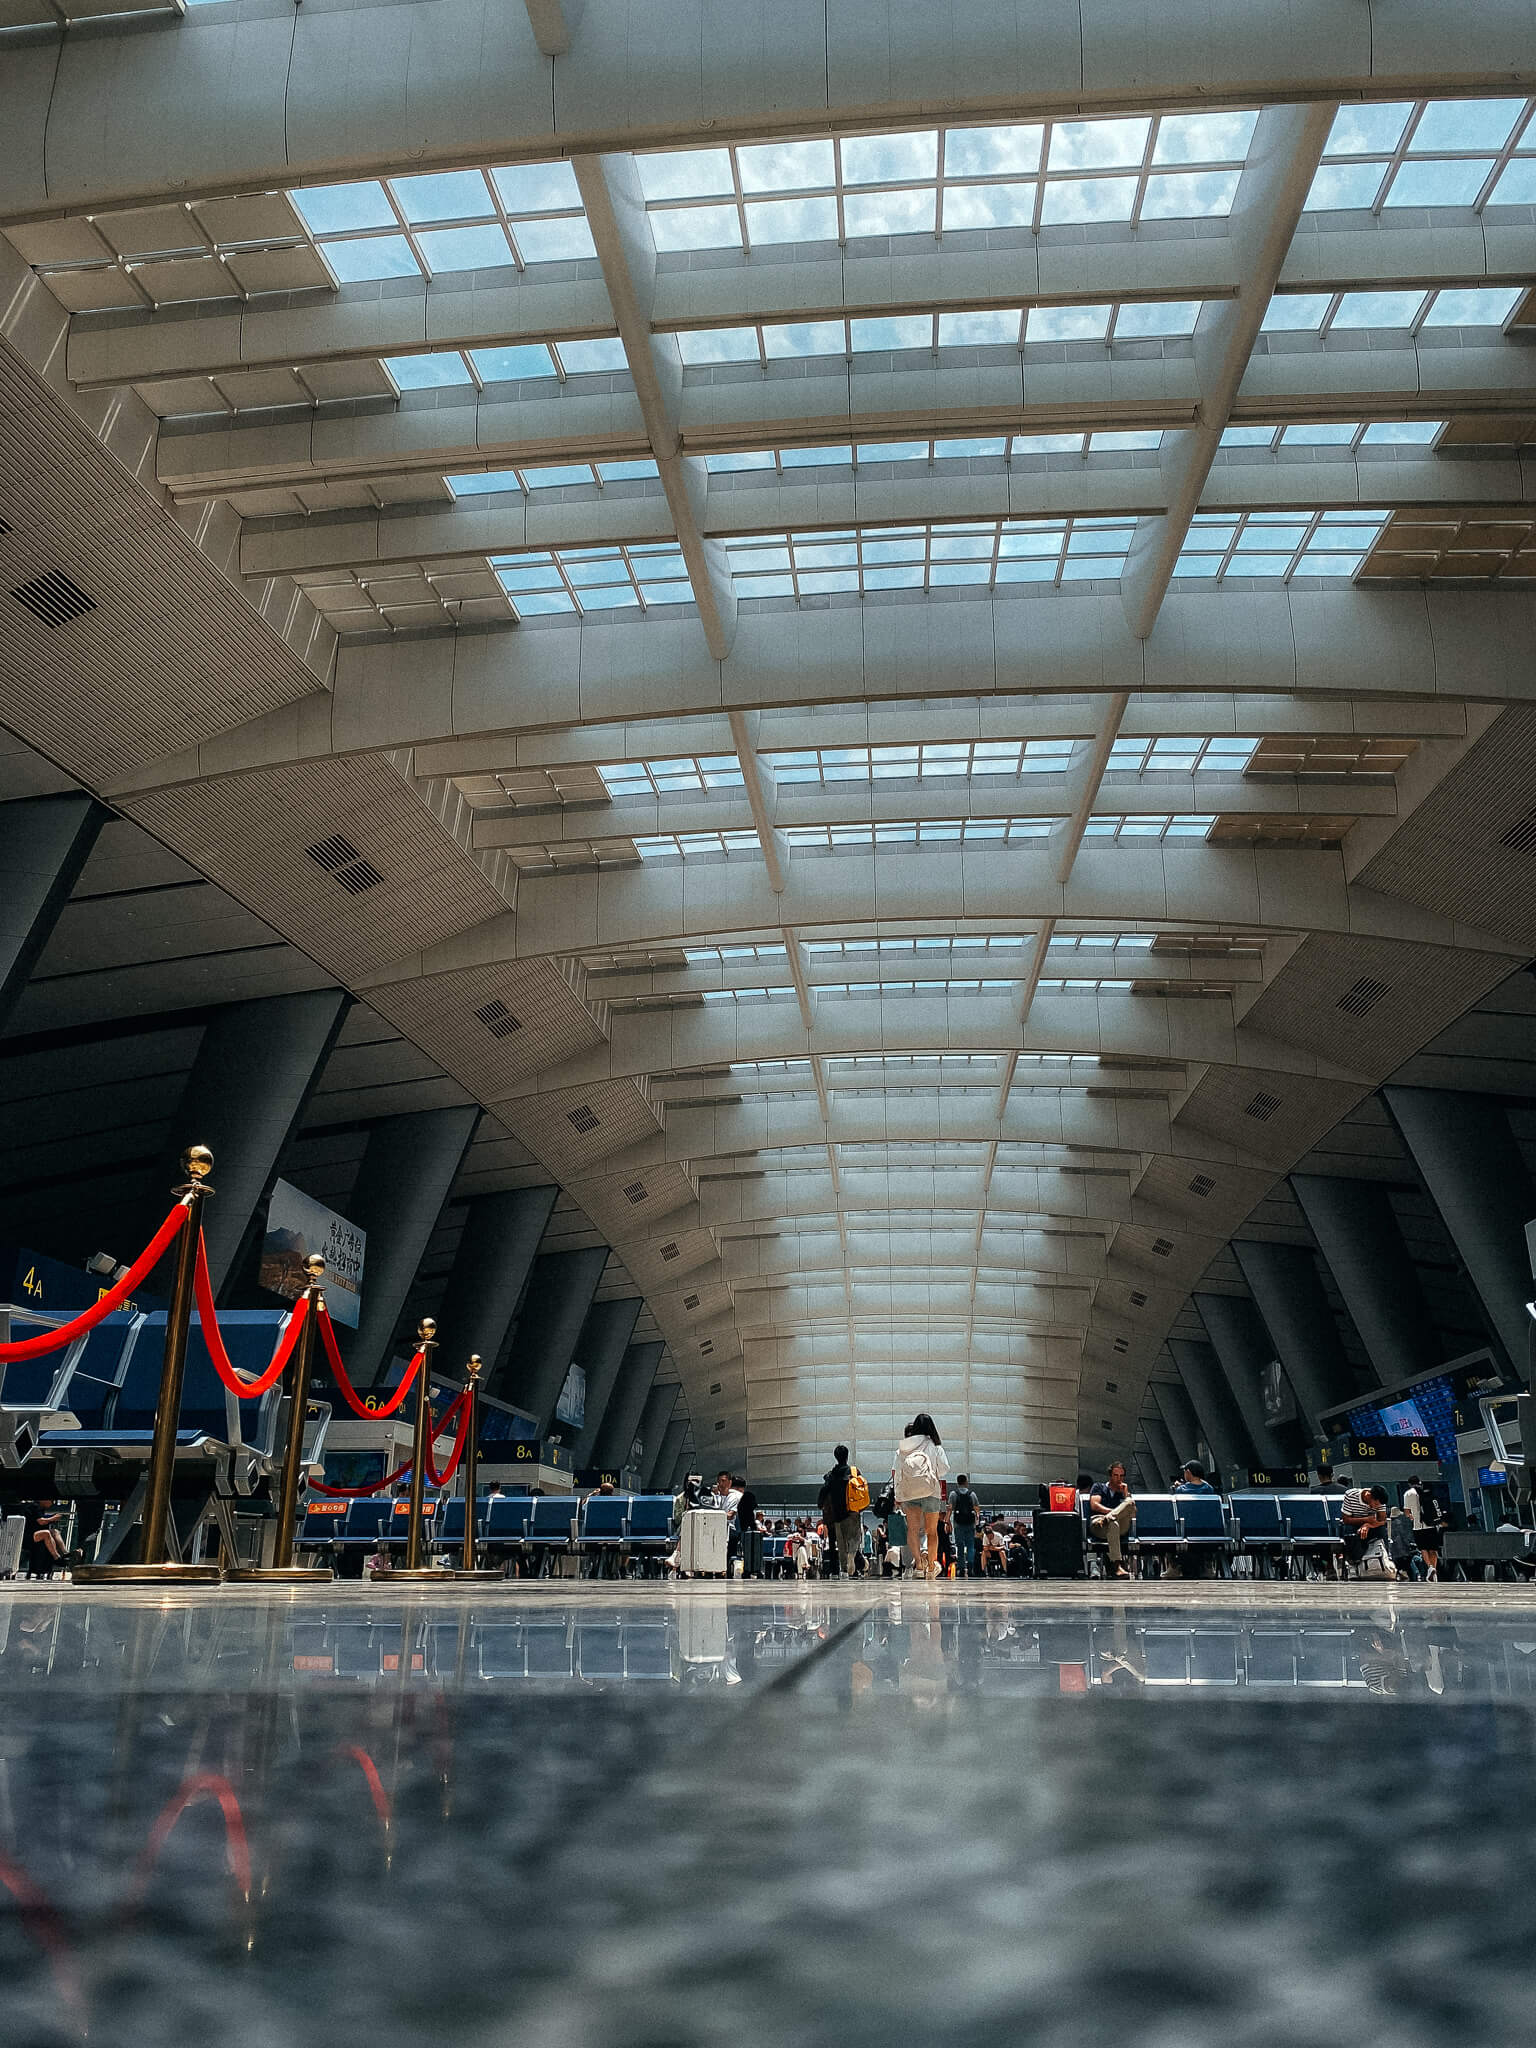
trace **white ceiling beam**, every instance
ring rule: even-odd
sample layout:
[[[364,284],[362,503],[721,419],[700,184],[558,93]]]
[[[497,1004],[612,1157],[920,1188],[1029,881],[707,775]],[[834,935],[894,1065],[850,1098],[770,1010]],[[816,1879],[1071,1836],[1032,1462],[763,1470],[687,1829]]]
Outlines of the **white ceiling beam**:
[[[739,763],[753,827],[757,834],[770,886],[775,895],[783,896],[787,881],[788,854],[775,825],[773,777],[757,752],[755,715],[733,709],[728,715],[731,738]]]
[[[627,0],[588,0],[579,37],[559,62],[561,90],[554,94],[525,9],[500,0],[402,0],[402,4],[251,19],[187,17],[173,37],[127,36],[108,47],[74,39],[9,55],[0,87],[0,129],[9,139],[0,178],[0,218],[379,174],[408,159],[420,170],[646,146],[718,147],[727,140],[889,128],[943,119],[963,124],[1170,107],[1247,107],[1272,102],[1530,91],[1536,64],[1508,7],[1454,10],[1421,0],[1341,11],[1332,0],[1210,0],[1194,13],[1150,16],[1137,0],[1045,7],[1023,0],[982,8],[912,8],[897,0],[863,0],[855,10],[718,9],[701,37],[697,7],[644,7],[644,35]]]
[[[1243,274],[1236,298],[1206,303],[1193,337],[1200,394],[1198,417],[1193,427],[1165,438],[1160,458],[1168,486],[1168,508],[1162,515],[1141,522],[1120,585],[1132,632],[1144,639],[1150,635],[1228,422],[1337,112],[1337,105],[1324,102],[1303,107],[1267,107],[1261,112],[1232,209],[1228,237],[1240,254]]]
[[[710,653],[718,662],[729,654],[736,630],[736,593],[722,547],[704,536],[701,520],[708,479],[702,459],[681,453],[682,367],[674,339],[652,333],[651,316],[657,264],[656,249],[632,157],[578,155],[572,163],[634,383],[650,445],[666,494]]]

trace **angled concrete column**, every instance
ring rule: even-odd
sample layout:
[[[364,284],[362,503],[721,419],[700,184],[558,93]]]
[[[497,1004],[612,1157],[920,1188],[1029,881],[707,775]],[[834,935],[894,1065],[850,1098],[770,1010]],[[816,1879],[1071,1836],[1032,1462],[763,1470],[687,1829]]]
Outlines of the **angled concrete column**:
[[[1343,1402],[1358,1390],[1310,1248],[1259,1241],[1233,1241],[1233,1251],[1295,1393],[1310,1439],[1322,1440],[1317,1420],[1319,1412]]]
[[[688,1414],[675,1412],[663,1436],[653,1468],[646,1482],[647,1490],[654,1492],[672,1491],[674,1473],[682,1460],[688,1425]]]
[[[540,1435],[547,1433],[583,1326],[608,1259],[608,1247],[602,1245],[546,1255],[535,1261],[507,1360],[499,1369],[499,1382],[491,1391],[536,1417]]]
[[[693,1469],[694,1449],[685,1431],[685,1439],[672,1467],[670,1476],[665,1484],[658,1490],[671,1492],[675,1494],[680,1492],[689,1471]]]
[[[1181,1459],[1176,1448],[1172,1434],[1160,1413],[1149,1412],[1141,1417],[1141,1426],[1154,1459],[1160,1470],[1160,1480],[1165,1489],[1178,1478]]]
[[[1184,1386],[1180,1383],[1158,1381],[1151,1384],[1153,1398],[1166,1426],[1174,1448],[1175,1479],[1182,1464],[1201,1455],[1200,1442],[1202,1434],[1195,1408]]]
[[[1272,1426],[1266,1419],[1263,1398],[1263,1372],[1275,1354],[1269,1334],[1252,1300],[1248,1296],[1200,1294],[1193,1301],[1209,1336],[1217,1363],[1223,1372],[1261,1467],[1283,1467],[1293,1462],[1293,1450],[1286,1447],[1282,1437],[1293,1425]]]
[[[1434,1368],[1440,1361],[1435,1331],[1413,1261],[1396,1220],[1386,1187],[1378,1183],[1329,1176],[1291,1175],[1291,1185],[1381,1384],[1387,1387]]]
[[[468,1106],[406,1114],[382,1120],[371,1131],[347,1210],[348,1218],[367,1232],[359,1328],[340,1339],[350,1374],[356,1384],[371,1385],[388,1364],[398,1319],[481,1112]]]
[[[476,1351],[492,1368],[498,1360],[534,1261],[542,1235],[559,1192],[552,1186],[511,1190],[477,1197],[470,1202],[465,1227],[437,1317],[445,1359],[454,1364]]]
[[[1536,1194],[1502,1106],[1489,1098],[1455,1092],[1392,1087],[1381,1093],[1457,1249],[1490,1328],[1523,1381],[1529,1379],[1532,1324],[1523,1307],[1534,1291],[1524,1235],[1525,1224],[1536,1216]]]
[[[643,1486],[649,1486],[681,1389],[675,1381],[669,1384],[653,1383],[642,1409],[637,1433],[643,1446],[638,1468]]]
[[[108,813],[86,794],[21,799],[0,805],[0,1031],[6,1023],[78,879]]]
[[[597,1467],[619,1469],[628,1464],[646,1399],[651,1389],[664,1346],[659,1340],[629,1345],[622,1361],[615,1390],[594,1447],[593,1462]]]
[[[584,1366],[587,1377],[585,1423],[572,1448],[572,1462],[577,1471],[592,1467],[592,1454],[615,1390],[623,1360],[642,1306],[640,1298],[622,1298],[593,1304],[586,1317],[575,1350],[576,1360]]]
[[[1242,1416],[1210,1345],[1195,1340],[1169,1339],[1169,1347],[1194,1407],[1202,1434],[1212,1450],[1224,1480],[1234,1471],[1243,1474],[1258,1461]]]
[[[242,1254],[260,1204],[269,1193],[284,1151],[298,1127],[312,1091],[336,1042],[350,1000],[342,990],[322,990],[228,1005],[216,1013],[207,1026],[183,1091],[172,1132],[173,1156],[167,1167],[174,1174],[184,1146],[205,1142],[214,1152],[216,1197],[207,1205],[204,1226],[211,1280],[217,1291],[246,1269]]]

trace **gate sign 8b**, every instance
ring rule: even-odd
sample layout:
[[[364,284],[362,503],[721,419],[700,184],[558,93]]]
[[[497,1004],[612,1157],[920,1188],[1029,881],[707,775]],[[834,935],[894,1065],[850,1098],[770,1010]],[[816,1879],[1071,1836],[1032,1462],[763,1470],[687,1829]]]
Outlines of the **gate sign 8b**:
[[[1425,1436],[1384,1435],[1380,1436],[1352,1436],[1347,1439],[1346,1458],[1356,1462],[1374,1459],[1399,1462],[1436,1462],[1438,1455],[1435,1439]],[[1340,1455],[1336,1447],[1335,1458]]]

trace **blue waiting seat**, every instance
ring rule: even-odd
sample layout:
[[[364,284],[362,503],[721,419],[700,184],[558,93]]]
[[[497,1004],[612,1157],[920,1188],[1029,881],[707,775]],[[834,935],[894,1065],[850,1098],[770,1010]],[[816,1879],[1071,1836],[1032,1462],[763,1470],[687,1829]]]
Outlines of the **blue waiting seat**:
[[[558,1551],[569,1550],[574,1544],[580,1503],[575,1495],[535,1497],[527,1526],[527,1544],[537,1555],[548,1556]]]
[[[396,1503],[390,1496],[371,1496],[349,1501],[341,1535],[337,1540],[349,1546],[362,1545],[374,1546],[392,1531]]]
[[[630,1497],[622,1495],[591,1494],[586,1498],[581,1514],[581,1540],[584,1548],[592,1551],[615,1550],[624,1546],[628,1539]]]
[[[348,1503],[344,1500],[310,1496],[306,1501],[304,1518],[297,1540],[301,1548],[334,1547],[338,1542],[344,1529]]]
[[[526,1541],[536,1500],[530,1496],[490,1496],[485,1503],[484,1533],[487,1544],[491,1546],[523,1545]]]
[[[1219,1495],[1188,1494],[1175,1497],[1180,1533],[1185,1546],[1231,1554],[1232,1538],[1226,1516],[1225,1504]]]
[[[1142,1494],[1137,1497],[1137,1514],[1130,1542],[1137,1552],[1169,1551],[1178,1548],[1183,1539],[1180,1530],[1177,1501],[1169,1495]]]
[[[1283,1495],[1283,1510],[1290,1525],[1292,1555],[1333,1556],[1342,1551],[1342,1540],[1338,1523],[1336,1506],[1327,1495],[1316,1494]]]
[[[1263,1560],[1271,1561],[1289,1556],[1291,1539],[1290,1524],[1278,1496],[1271,1492],[1237,1492],[1229,1497],[1236,1537],[1243,1551]]]
[[[670,1553],[676,1547],[675,1496],[663,1494],[633,1496],[629,1504],[628,1537],[631,1554],[654,1557]]]

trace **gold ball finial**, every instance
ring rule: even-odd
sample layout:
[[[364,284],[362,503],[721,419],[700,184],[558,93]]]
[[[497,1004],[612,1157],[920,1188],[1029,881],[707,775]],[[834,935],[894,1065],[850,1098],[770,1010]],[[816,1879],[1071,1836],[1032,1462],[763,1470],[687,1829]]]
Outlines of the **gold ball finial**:
[[[317,1285],[323,1280],[326,1270],[326,1261],[319,1253],[309,1253],[302,1262],[312,1285]]]
[[[212,1173],[214,1160],[211,1150],[205,1145],[192,1145],[187,1148],[182,1157],[183,1170],[192,1180],[206,1180]]]
[[[471,1381],[478,1377],[483,1368],[483,1361],[480,1354],[476,1353],[470,1356],[465,1369]]]
[[[432,1340],[436,1336],[437,1326],[434,1318],[428,1316],[422,1318],[418,1327],[418,1339],[423,1342]]]

